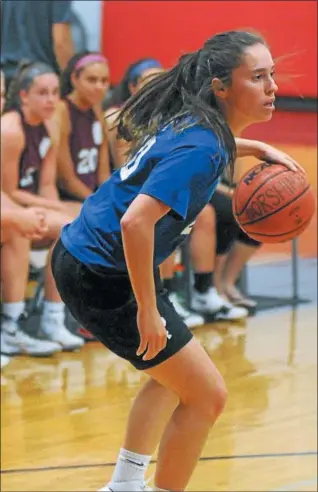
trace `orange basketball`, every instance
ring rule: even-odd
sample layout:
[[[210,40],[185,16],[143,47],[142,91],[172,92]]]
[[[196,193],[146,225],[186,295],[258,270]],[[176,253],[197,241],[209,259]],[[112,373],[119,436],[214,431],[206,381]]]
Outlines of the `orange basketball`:
[[[304,172],[298,171],[294,172],[282,165],[261,162],[246,173],[239,182],[235,190],[233,198],[233,209],[234,215],[239,225],[251,238],[264,243],[275,243],[288,241],[298,236],[306,229],[314,214],[315,208],[315,197]]]

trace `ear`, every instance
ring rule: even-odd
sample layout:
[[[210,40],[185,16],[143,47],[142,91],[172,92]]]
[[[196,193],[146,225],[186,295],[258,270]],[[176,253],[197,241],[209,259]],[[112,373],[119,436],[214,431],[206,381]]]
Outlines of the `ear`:
[[[27,91],[23,89],[24,90],[20,90],[19,95],[20,100],[22,104],[25,104],[27,101],[27,95],[28,95]]]
[[[70,76],[72,86],[74,87],[76,86],[76,82],[78,78],[78,74],[77,76],[74,72],[72,73],[71,74],[71,78]]]
[[[211,82],[212,89],[214,94],[220,99],[225,99],[227,95],[227,91],[226,87],[223,82],[219,79],[217,78],[213,78]]]

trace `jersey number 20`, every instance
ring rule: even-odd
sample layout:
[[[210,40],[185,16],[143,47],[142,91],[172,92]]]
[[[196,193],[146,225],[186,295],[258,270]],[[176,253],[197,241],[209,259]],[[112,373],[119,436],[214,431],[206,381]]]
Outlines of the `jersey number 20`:
[[[98,152],[97,148],[92,148],[90,149],[81,149],[78,155],[78,156],[80,160],[78,164],[77,169],[78,174],[82,175],[92,173],[96,171],[98,163],[97,164]]]

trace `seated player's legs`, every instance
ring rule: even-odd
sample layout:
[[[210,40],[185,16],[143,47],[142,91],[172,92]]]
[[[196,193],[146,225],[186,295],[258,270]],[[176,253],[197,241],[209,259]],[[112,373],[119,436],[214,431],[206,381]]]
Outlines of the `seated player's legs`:
[[[208,204],[199,215],[193,229],[191,240],[191,259],[194,272],[194,287],[191,302],[192,309],[200,313],[213,316],[214,319],[235,320],[244,319],[248,313],[246,309],[234,307],[226,298],[222,297],[214,286],[215,255],[216,245],[216,218],[214,208]]]
[[[170,257],[161,264],[160,269],[161,277],[163,281],[164,288],[168,291],[169,298],[178,314],[179,314],[187,326],[190,328],[204,324],[204,318],[200,314],[193,312],[189,311],[181,302],[177,293],[175,274],[175,259],[176,253],[173,253]]]
[[[217,225],[216,229],[217,233],[217,251],[215,274],[215,284],[220,294],[227,297],[231,303],[238,307],[240,306],[249,310],[254,309],[256,305],[254,301],[243,296],[235,285],[244,266],[257,250],[260,244],[250,238],[241,230],[234,217],[232,207],[232,202],[231,198],[217,191],[211,199],[212,206],[216,209]]]
[[[82,338],[72,334],[65,326],[65,307],[57,290],[51,267],[51,256],[54,245],[60,234],[62,227],[73,220],[75,216],[54,210],[46,210],[46,217],[48,228],[47,234],[44,239],[50,246],[46,264],[45,281],[45,297],[43,311],[41,318],[40,327],[41,331],[45,336],[53,341],[57,342],[62,346],[63,350],[75,350],[81,347],[85,343]],[[37,247],[40,245],[36,244],[33,246]],[[42,239],[41,244],[44,244]]]
[[[17,355],[22,353],[35,356],[49,356],[61,350],[60,345],[51,341],[43,340],[31,337],[25,333],[21,325],[20,319],[25,309],[25,295],[28,277],[30,246],[30,241],[19,234],[12,228],[9,233],[2,237],[1,260],[2,300],[1,339],[1,352],[10,355]]]

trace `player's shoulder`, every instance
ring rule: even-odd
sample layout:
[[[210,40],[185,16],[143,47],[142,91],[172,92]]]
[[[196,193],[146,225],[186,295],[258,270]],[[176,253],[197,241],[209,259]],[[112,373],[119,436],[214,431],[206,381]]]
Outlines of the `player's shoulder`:
[[[215,134],[212,129],[206,128],[198,124],[189,127],[185,129],[182,133],[182,141],[186,142],[194,146],[199,149],[208,151],[213,151],[213,152],[217,149],[218,145],[218,140]]]
[[[1,116],[1,135],[4,141],[8,144],[20,145],[23,146],[24,144],[25,138],[22,123],[21,116],[18,111],[10,111]]]

